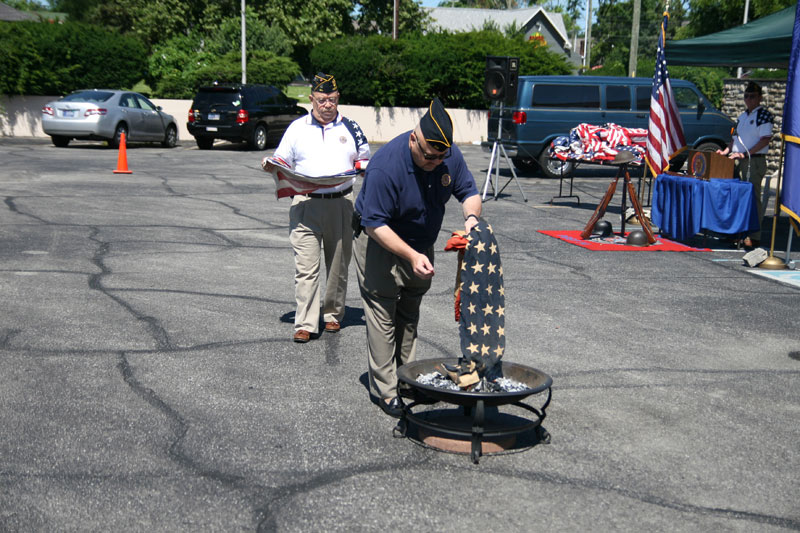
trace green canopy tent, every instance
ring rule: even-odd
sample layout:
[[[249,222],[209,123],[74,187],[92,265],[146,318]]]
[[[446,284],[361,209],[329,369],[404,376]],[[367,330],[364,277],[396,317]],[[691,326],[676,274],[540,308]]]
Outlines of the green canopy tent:
[[[789,58],[792,42],[792,34],[795,17],[795,5],[772,14],[734,28],[695,38],[676,41],[668,41],[665,47],[667,63],[673,65],[713,66],[776,68],[788,68]]]

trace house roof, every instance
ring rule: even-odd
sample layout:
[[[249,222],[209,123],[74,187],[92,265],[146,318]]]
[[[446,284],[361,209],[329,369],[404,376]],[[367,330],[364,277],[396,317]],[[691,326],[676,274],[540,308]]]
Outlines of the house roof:
[[[37,16],[33,14],[20,11],[0,2],[0,21],[16,21],[35,20],[39,20]]]
[[[538,6],[530,8],[502,10],[493,9],[461,8],[444,7],[426,8],[433,20],[433,26],[441,29],[455,32],[481,29],[486,21],[493,21],[502,29],[506,26],[516,22],[518,26],[523,27],[530,21],[539,14],[548,21],[563,40],[568,44],[569,41],[561,13],[548,12]]]

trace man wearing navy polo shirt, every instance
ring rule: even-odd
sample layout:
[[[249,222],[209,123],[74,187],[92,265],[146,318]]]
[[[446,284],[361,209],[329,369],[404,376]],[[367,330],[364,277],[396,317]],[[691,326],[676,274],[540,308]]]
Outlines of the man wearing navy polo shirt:
[[[353,248],[366,321],[370,381],[371,390],[378,395],[378,404],[386,414],[398,418],[402,413],[402,402],[398,396],[397,366],[414,361],[421,299],[430,287],[434,271],[433,247],[442,225],[446,202],[453,196],[462,204],[465,232],[469,232],[478,221],[482,204],[475,182],[458,147],[452,144],[453,126],[452,121],[439,99],[435,98],[415,129],[400,135],[381,148],[370,161],[355,207],[363,231],[359,231]]]

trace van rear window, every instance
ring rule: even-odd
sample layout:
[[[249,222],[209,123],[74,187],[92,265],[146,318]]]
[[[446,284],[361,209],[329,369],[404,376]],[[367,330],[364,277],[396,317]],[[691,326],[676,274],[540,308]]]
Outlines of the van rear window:
[[[533,89],[532,107],[582,108],[600,109],[600,93],[599,86],[595,85],[578,85],[536,84]]]

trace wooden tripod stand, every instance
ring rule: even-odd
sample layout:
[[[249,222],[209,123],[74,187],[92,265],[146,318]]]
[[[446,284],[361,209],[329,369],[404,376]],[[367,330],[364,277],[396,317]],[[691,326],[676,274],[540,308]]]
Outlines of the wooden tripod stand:
[[[618,165],[618,170],[615,178],[610,184],[606,193],[596,208],[592,216],[580,235],[581,240],[588,239],[595,225],[603,216],[615,192],[619,180],[624,174],[624,184],[622,190],[621,215],[621,227],[620,236],[625,237],[626,199],[626,195],[629,195],[636,214],[647,237],[649,245],[655,243],[656,239],[650,226],[649,220],[645,216],[631,180],[627,165],[632,159],[632,155],[626,152],[620,152],[612,163]]]

